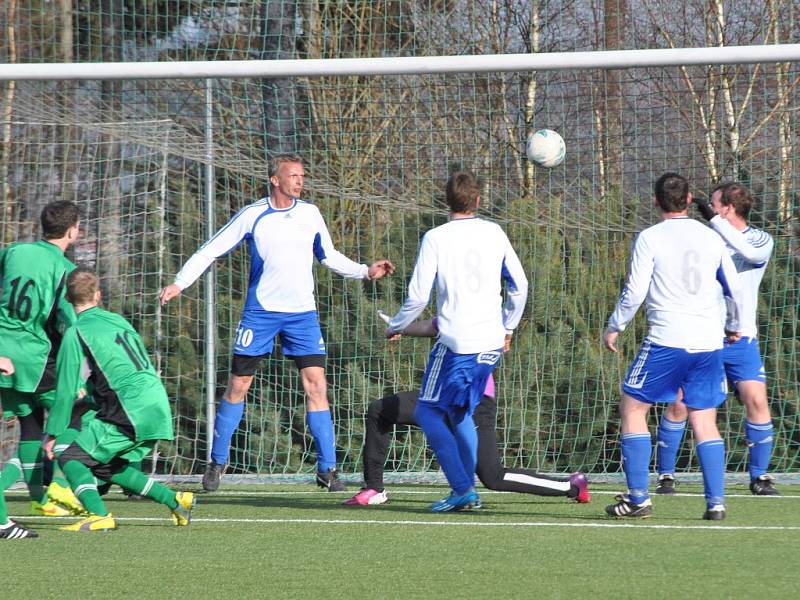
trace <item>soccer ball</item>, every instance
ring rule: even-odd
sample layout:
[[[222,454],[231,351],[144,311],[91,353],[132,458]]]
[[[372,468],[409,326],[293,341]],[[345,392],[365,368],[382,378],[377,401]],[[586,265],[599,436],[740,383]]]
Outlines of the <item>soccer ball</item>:
[[[531,134],[528,138],[526,146],[526,154],[528,159],[542,167],[551,168],[560,165],[564,160],[566,148],[563,138],[555,131],[548,129],[542,129]]]

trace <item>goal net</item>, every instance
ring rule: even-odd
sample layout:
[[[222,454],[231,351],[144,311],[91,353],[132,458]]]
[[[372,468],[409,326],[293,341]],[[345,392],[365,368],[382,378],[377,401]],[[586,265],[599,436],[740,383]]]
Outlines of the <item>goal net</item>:
[[[775,251],[761,288],[759,318],[775,432],[774,470],[795,475],[800,469],[800,373],[797,143],[800,124],[796,103],[800,64],[780,54],[757,61],[723,62],[712,48],[650,66],[634,53],[607,53],[610,67],[570,65],[568,53],[541,55],[537,68],[519,68],[509,54],[594,48],[578,33],[570,46],[558,39],[569,18],[545,2],[517,8],[517,25],[481,2],[465,13],[458,2],[431,3],[425,11],[394,3],[350,3],[362,11],[291,3],[195,2],[158,22],[143,15],[96,14],[77,5],[72,31],[70,76],[33,80],[4,76],[0,130],[3,242],[36,239],[38,211],[47,202],[63,198],[77,202],[84,215],[83,237],[71,258],[99,269],[107,306],[127,316],[144,337],[173,402],[176,441],[162,445],[145,467],[172,476],[201,473],[208,451],[208,398],[220,396],[227,382],[231,348],[248,279],[248,257],[244,247],[215,263],[213,295],[200,280],[163,309],[156,297],[190,255],[237,210],[265,194],[268,156],[286,151],[303,155],[307,169],[305,196],[321,209],[338,250],[361,263],[388,257],[398,268],[393,277],[365,285],[315,267],[317,303],[328,351],[327,371],[341,472],[355,480],[359,472],[368,403],[392,392],[418,389],[431,341],[410,338],[386,344],[377,309],[398,310],[423,232],[447,220],[442,186],[453,167],[471,168],[483,179],[482,214],[504,226],[527,271],[532,289],[523,321],[497,374],[498,441],[507,465],[554,473],[581,470],[612,476],[620,471],[618,386],[646,330],[642,314],[624,336],[619,357],[601,349],[601,333],[620,291],[634,234],[657,219],[651,203],[653,181],[667,169],[685,175],[701,198],[719,181],[742,180],[759,201],[750,222],[775,236]],[[247,399],[245,418],[233,441],[229,474],[289,479],[314,472],[316,455],[305,422],[305,402],[297,370],[278,348],[258,373]],[[376,74],[389,60],[365,61],[362,74],[335,75],[336,57],[451,55],[494,53],[464,72],[435,72],[423,62],[416,73]],[[419,430],[398,427],[386,471],[396,479],[436,477],[437,468]],[[16,40],[4,44],[6,63],[63,62],[64,48],[26,12]],[[542,127],[557,130],[567,143],[566,161],[546,170],[525,160],[526,135]],[[719,422],[728,441],[728,471],[746,472],[743,406],[731,395]],[[332,59],[310,73],[273,77],[266,62],[258,76],[239,74],[236,59]],[[202,58],[224,73],[206,77],[201,70],[165,79],[160,68]],[[775,43],[792,37],[779,10],[751,43]],[[692,45],[691,33],[663,28],[655,33],[660,47]],[[118,61],[119,78],[98,80],[91,61]],[[686,443],[678,461],[681,470],[697,470],[691,444]],[[735,31],[735,26],[703,22],[704,33]],[[146,78],[125,69],[156,60]],[[646,27],[634,20],[628,31],[642,36]],[[32,51],[37,31],[47,52]],[[567,64],[556,70],[547,62],[549,56]],[[216,319],[211,340],[207,328],[209,313]],[[3,429],[0,441],[13,439],[13,429]],[[282,5],[280,16],[267,8]]]

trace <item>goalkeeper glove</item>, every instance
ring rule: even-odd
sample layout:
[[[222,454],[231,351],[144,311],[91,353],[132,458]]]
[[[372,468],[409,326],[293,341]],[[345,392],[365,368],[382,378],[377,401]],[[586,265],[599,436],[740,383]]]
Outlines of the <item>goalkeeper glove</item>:
[[[706,221],[710,221],[716,214],[713,209],[706,200],[694,197],[693,197],[692,201],[702,216]]]

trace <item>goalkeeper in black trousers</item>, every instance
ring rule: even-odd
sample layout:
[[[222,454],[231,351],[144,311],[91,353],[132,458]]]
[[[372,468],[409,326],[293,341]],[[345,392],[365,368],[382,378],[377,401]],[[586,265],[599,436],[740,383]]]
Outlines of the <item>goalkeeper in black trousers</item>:
[[[564,496],[581,503],[588,503],[591,499],[586,478],[582,473],[575,473],[567,479],[549,477],[527,469],[506,469],[497,447],[496,420],[497,406],[494,394],[494,381],[490,377],[481,400],[473,416],[477,428],[478,444],[476,473],[483,485],[490,490],[525,493],[543,496]],[[417,425],[413,415],[419,395],[418,391],[401,392],[373,401],[368,407],[364,449],[364,489],[343,503],[352,506],[378,505],[387,502],[388,498],[383,483],[384,466],[388,454],[392,430],[397,425]],[[434,336],[437,332],[435,320],[415,322],[402,333],[413,336]]]

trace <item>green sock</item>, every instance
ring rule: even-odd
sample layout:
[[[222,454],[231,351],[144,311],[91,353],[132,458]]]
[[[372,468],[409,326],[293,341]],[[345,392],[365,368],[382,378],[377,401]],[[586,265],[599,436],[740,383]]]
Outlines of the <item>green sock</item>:
[[[22,468],[23,477],[28,487],[30,500],[44,503],[48,502],[46,492],[43,486],[43,458],[44,456],[40,440],[27,441],[19,441],[18,455]]]
[[[63,466],[63,470],[75,494],[89,513],[101,516],[107,516],[108,512],[97,490],[97,483],[90,469],[81,463],[75,460],[70,460]]]
[[[80,431],[72,428],[68,428],[60,435],[56,439],[53,449],[53,451],[57,458],[73,443]],[[69,483],[66,478],[57,461],[53,462],[53,470],[52,481],[64,487],[70,487]]]
[[[121,471],[112,476],[111,481],[127,490],[147,497],[163,505],[167,506],[171,509],[175,509],[178,505],[175,492],[151,478],[149,478],[139,470],[129,465]]]
[[[4,497],[4,494],[2,490],[0,490],[0,525],[4,525],[8,523],[8,516],[7,509]]]
[[[3,467],[2,473],[0,476],[0,490],[3,491],[7,490],[17,482],[22,477],[22,470],[19,458],[15,456],[10,459]]]
[[[66,478],[62,471],[54,460],[53,473],[51,482],[56,483],[62,487],[68,488],[70,487],[69,483]]]

